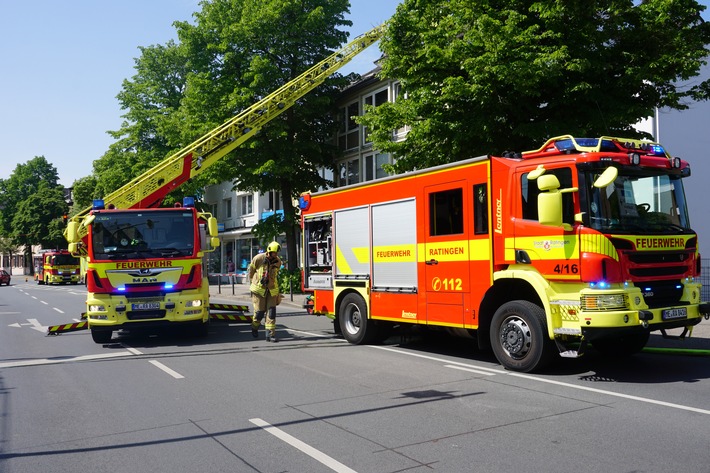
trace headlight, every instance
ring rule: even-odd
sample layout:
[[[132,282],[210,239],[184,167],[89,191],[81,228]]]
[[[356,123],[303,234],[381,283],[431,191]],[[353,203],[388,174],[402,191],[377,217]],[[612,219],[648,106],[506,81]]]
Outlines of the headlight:
[[[196,300],[187,301],[185,304],[185,307],[200,307],[202,306],[202,302],[201,298]]]
[[[89,307],[89,311],[92,312],[103,312],[106,310],[104,305],[90,305]]]
[[[622,310],[627,309],[626,297],[625,294],[601,294],[597,295],[583,295],[581,299],[581,304],[582,310],[595,310],[599,311],[606,310]]]

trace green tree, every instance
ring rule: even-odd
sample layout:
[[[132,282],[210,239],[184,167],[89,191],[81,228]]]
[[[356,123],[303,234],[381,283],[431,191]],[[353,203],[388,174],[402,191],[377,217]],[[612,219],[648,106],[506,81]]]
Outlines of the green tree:
[[[58,171],[42,156],[38,156],[24,164],[18,164],[9,178],[5,180],[0,180],[0,235],[8,239],[12,246],[24,246],[25,254],[25,265],[31,266],[31,246],[40,244],[46,247],[55,247],[60,244],[67,244],[57,237],[59,228],[53,221],[62,221],[62,217],[68,210],[68,205],[64,199],[64,187],[58,184]]]
[[[569,2],[546,0],[404,0],[391,20],[381,46],[386,55],[382,65],[382,76],[401,80],[404,92],[395,103],[369,110],[359,121],[372,130],[375,146],[398,157],[393,169],[398,172],[490,153],[534,148],[548,138],[559,134],[639,136],[632,125],[653,114],[654,106],[684,110],[690,100],[707,100],[710,96],[710,79],[683,89],[676,85],[697,75],[708,54],[706,47],[710,42],[710,26],[699,17],[704,8],[693,0],[659,0],[636,2],[629,0],[596,0]],[[393,128],[411,127],[405,142],[391,142]]]
[[[64,192],[62,187],[50,187],[46,185],[41,185],[33,197],[24,200],[19,203],[12,221],[13,228],[11,236],[14,241],[27,247],[38,244],[45,248],[67,248],[67,243],[63,236],[64,224],[62,217],[68,212],[68,205],[64,199]]]
[[[72,195],[73,193],[73,208],[79,211],[91,206],[93,198],[99,198],[102,196],[96,194],[97,180],[94,174],[80,178],[74,181]]]

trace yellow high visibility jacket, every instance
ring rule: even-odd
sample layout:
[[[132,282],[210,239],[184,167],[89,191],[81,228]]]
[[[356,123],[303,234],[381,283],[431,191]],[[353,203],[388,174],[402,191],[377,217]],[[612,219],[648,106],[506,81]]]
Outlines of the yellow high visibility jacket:
[[[279,295],[278,278],[278,272],[282,264],[280,258],[276,256],[270,259],[267,257],[267,253],[262,253],[255,256],[249,265],[247,274],[250,282],[250,291],[262,296],[266,296],[266,290],[269,289],[269,294],[275,297]],[[268,283],[264,286],[261,279],[268,270]]]

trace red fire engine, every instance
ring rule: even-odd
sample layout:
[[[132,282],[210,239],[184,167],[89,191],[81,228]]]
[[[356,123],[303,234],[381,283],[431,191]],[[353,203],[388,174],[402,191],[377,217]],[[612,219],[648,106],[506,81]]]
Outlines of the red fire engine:
[[[682,179],[690,175],[689,163],[671,156],[657,143],[608,137],[585,139],[562,136],[551,139],[538,150],[497,157],[485,156],[375,181],[306,195],[301,197],[304,261],[303,286],[312,293],[312,312],[332,317],[345,338],[355,344],[376,342],[386,337],[392,325],[409,324],[444,327],[451,331],[476,335],[479,347],[491,347],[500,363],[509,369],[526,372],[543,368],[557,352],[564,357],[579,357],[590,343],[605,354],[626,355],[642,350],[652,332],[683,328],[682,339],[710,310],[710,304],[701,303],[700,264],[697,236],[690,226]]]

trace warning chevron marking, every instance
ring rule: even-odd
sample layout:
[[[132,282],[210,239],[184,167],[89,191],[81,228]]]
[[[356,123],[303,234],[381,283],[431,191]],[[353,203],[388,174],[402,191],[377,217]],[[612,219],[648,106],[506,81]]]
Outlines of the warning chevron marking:
[[[209,318],[220,320],[231,321],[250,322],[252,321],[252,317],[248,315],[223,314],[215,313],[211,313]]]
[[[57,335],[55,334],[70,332],[84,330],[88,328],[88,322],[77,322],[75,323],[65,324],[50,326],[48,328],[48,335]]]
[[[249,312],[248,311],[250,307],[246,305],[224,304],[210,303],[209,308],[213,310],[239,311]]]

